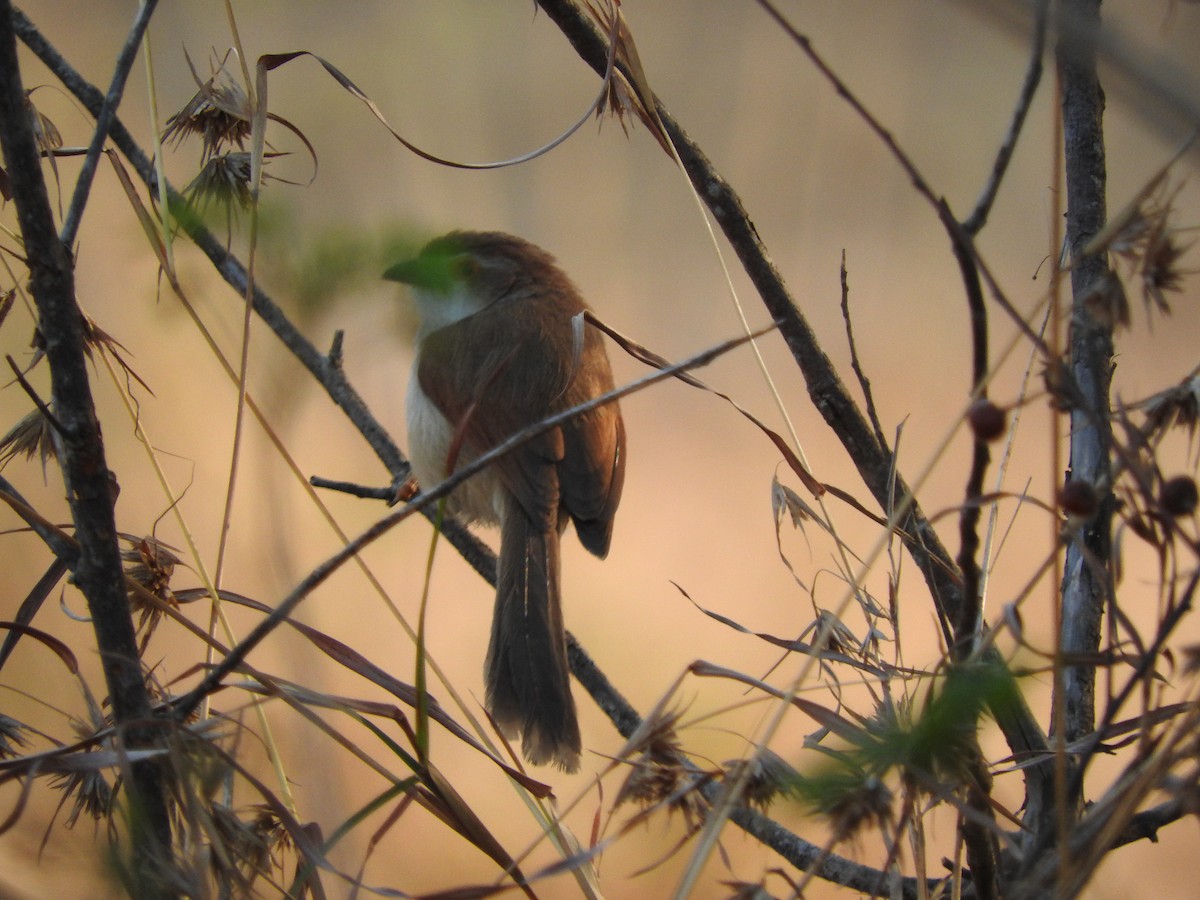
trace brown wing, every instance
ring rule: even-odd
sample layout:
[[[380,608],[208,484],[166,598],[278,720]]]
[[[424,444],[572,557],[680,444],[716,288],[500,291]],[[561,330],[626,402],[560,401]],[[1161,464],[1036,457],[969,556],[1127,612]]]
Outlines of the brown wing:
[[[612,378],[600,334],[586,327],[582,354],[574,352],[572,318],[584,308],[582,302],[560,290],[505,298],[471,316],[428,336],[422,346],[418,375],[423,390],[452,424],[464,430],[464,448],[474,455],[485,452],[518,431],[611,388]],[[563,526],[567,515],[574,519],[582,543],[597,556],[607,553],[613,516],[620,497],[624,466],[624,430],[616,404],[592,412],[534,438],[495,463],[501,479],[533,520]],[[537,320],[542,326],[532,333],[524,323]]]
[[[581,542],[591,552],[600,557],[607,556],[615,513],[621,497],[625,464],[625,434],[619,406],[614,402],[577,417],[564,426],[564,455],[558,466],[562,507],[571,515]],[[559,405],[564,410],[613,389],[613,380],[600,333],[590,326],[585,329],[582,364]]]

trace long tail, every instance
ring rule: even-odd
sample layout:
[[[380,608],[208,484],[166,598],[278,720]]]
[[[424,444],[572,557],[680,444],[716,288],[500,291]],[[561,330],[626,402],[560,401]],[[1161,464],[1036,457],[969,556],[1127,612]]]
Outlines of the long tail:
[[[533,764],[554,763],[569,773],[578,770],[581,740],[570,684],[560,593],[558,532],[540,528],[518,507],[505,515],[501,528],[498,586],[486,667],[487,707],[506,736],[522,735],[522,755]]]

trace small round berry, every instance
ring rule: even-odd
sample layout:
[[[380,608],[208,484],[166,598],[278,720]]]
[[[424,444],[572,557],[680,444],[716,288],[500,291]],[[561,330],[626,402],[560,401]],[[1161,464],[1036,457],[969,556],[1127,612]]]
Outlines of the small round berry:
[[[987,399],[979,399],[970,406],[967,414],[967,418],[976,438],[981,441],[990,442],[995,441],[1003,435],[1007,425],[1007,412]]]
[[[1068,515],[1089,518],[1096,512],[1098,505],[1098,499],[1094,487],[1088,482],[1082,480],[1074,479],[1065,483],[1059,493],[1059,503],[1061,507]]]
[[[1195,511],[1200,500],[1196,483],[1190,476],[1180,475],[1164,481],[1159,492],[1159,502],[1165,512],[1174,517],[1180,517],[1190,515]]]

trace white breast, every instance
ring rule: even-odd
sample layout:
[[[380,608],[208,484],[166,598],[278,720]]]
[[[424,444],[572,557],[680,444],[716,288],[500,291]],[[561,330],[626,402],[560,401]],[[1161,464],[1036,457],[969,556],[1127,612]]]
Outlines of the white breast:
[[[417,374],[417,362],[414,361],[407,392],[406,405],[409,451],[414,474],[423,490],[434,487],[446,477],[446,466],[454,433],[451,425],[421,388]],[[470,478],[456,489],[449,499],[448,512],[466,520],[498,524],[503,509],[504,495],[495,473],[488,469]],[[472,460],[475,455],[465,446],[459,454],[455,467],[460,468]]]

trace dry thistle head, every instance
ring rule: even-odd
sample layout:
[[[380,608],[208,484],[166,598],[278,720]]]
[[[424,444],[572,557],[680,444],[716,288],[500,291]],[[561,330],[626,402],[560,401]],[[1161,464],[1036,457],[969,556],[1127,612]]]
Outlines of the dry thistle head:
[[[12,458],[23,453],[27,459],[32,459],[36,454],[40,459],[44,478],[46,473],[46,463],[57,458],[51,425],[39,409],[34,409],[27,414],[0,439],[0,469]]]
[[[1181,383],[1155,395],[1141,405],[1146,417],[1147,432],[1150,439],[1161,435],[1174,426],[1179,425],[1187,429],[1189,436],[1194,437],[1200,420],[1200,375],[1192,375]]]
[[[260,876],[279,867],[275,851],[282,843],[281,835],[286,833],[276,816],[261,806],[252,807],[241,814],[223,804],[214,802],[209,809],[209,839],[218,850],[209,854],[210,865],[217,883],[227,888],[235,888],[234,895],[248,894],[253,883]]]
[[[231,147],[243,148],[251,135],[253,114],[247,94],[228,72],[224,60],[214,67],[210,77],[202,82],[185,50],[185,55],[198,89],[182,109],[169,118],[162,137],[164,143],[181,144],[188,136],[197,135],[202,141],[202,162],[207,162]]]
[[[747,805],[759,807],[764,813],[776,798],[793,792],[800,777],[797,771],[769,748],[764,748],[748,760],[741,759],[728,761],[724,764],[725,780],[730,781],[737,779],[745,768],[750,767],[744,785],[743,797]]]
[[[668,156],[674,157],[674,151],[656,110],[654,99],[631,32],[617,3],[600,8],[590,0],[586,0],[585,9],[607,34],[611,35],[616,25],[615,63],[605,102],[596,112],[598,118],[607,110],[616,118],[627,136],[629,132],[626,115],[635,116],[641,120]]]
[[[1086,247],[1085,254],[1095,254],[1107,250],[1126,268],[1131,276],[1137,276],[1141,284],[1143,301],[1147,309],[1153,308],[1163,313],[1171,312],[1166,293],[1179,291],[1186,273],[1178,264],[1189,247],[1178,243],[1177,232],[1170,224],[1174,201],[1182,186],[1169,187],[1165,168],[1141,190],[1136,197],[1111,219],[1109,225]],[[1115,323],[1128,325],[1127,304],[1122,318],[1116,318]]]
[[[121,550],[121,557],[126,564],[124,573],[151,594],[168,604],[177,605],[170,583],[175,567],[180,561],[170,546],[151,536],[137,536],[121,533],[120,538],[130,546]],[[142,651],[164,613],[162,607],[146,600],[145,595],[131,588],[128,593],[131,611],[138,615],[137,632],[142,635],[141,646]]]
[[[113,791],[102,771],[97,768],[65,773],[53,776],[49,782],[50,786],[62,792],[60,807],[71,798],[72,804],[65,823],[69,827],[73,827],[83,813],[96,822],[108,818],[112,810]]]
[[[25,746],[29,743],[22,733],[28,729],[24,724],[4,714],[0,714],[0,759],[17,757],[19,747]]]
[[[55,775],[49,781],[50,786],[62,792],[61,807],[71,800],[72,804],[66,820],[67,827],[73,827],[83,813],[95,821],[105,820],[112,812],[114,792],[105,775],[105,766],[97,765],[93,767],[82,766],[71,771]],[[93,703],[89,703],[93,719],[100,718],[92,724],[81,720],[72,720],[72,728],[80,738],[87,739],[109,724]],[[92,750],[80,754],[85,761],[96,751]]]
[[[881,825],[892,820],[893,793],[880,778],[843,760],[843,764],[809,776],[800,776],[795,783],[794,791],[804,805],[813,812],[829,820],[838,841],[854,838],[860,831]]]
[[[831,610],[821,609],[817,617],[810,626],[815,634],[827,633],[825,649],[850,656],[856,656],[860,654],[861,643],[851,629],[835,614]]]
[[[956,786],[972,778],[973,765],[978,759],[977,731],[979,722],[990,703],[1011,702],[1013,686],[1004,669],[987,663],[957,664],[938,677],[920,702],[907,697],[896,703],[882,701],[874,714],[865,724],[871,740],[862,742],[853,752],[855,763],[867,773],[881,776],[890,771],[897,771],[905,781],[925,786],[930,791],[932,778],[938,790]]]
[[[208,159],[198,175],[186,186],[184,193],[202,210],[209,202],[215,202],[229,212],[235,207],[244,209],[249,207],[252,201],[250,182],[252,173],[250,152],[232,151]]]
[[[681,744],[674,729],[678,719],[678,713],[664,713],[657,720],[643,724],[645,736],[630,762],[630,772],[618,791],[614,805],[619,806],[626,802],[634,802],[644,807],[666,803],[672,811],[680,811],[689,828],[698,827],[707,804],[698,791],[700,783],[697,772],[687,767]]]
[[[1169,292],[1177,292],[1181,290],[1186,272],[1179,267],[1179,261],[1191,246],[1178,243],[1174,232],[1167,227],[1165,216],[1155,222],[1141,258],[1139,270],[1142,286],[1143,300],[1147,307],[1152,304],[1163,313],[1170,313],[1170,306],[1165,295]]]
[[[1110,332],[1120,327],[1129,327],[1131,320],[1129,305],[1124,286],[1120,278],[1111,270],[1107,270],[1085,289],[1081,302],[1083,307],[1095,322]]]

